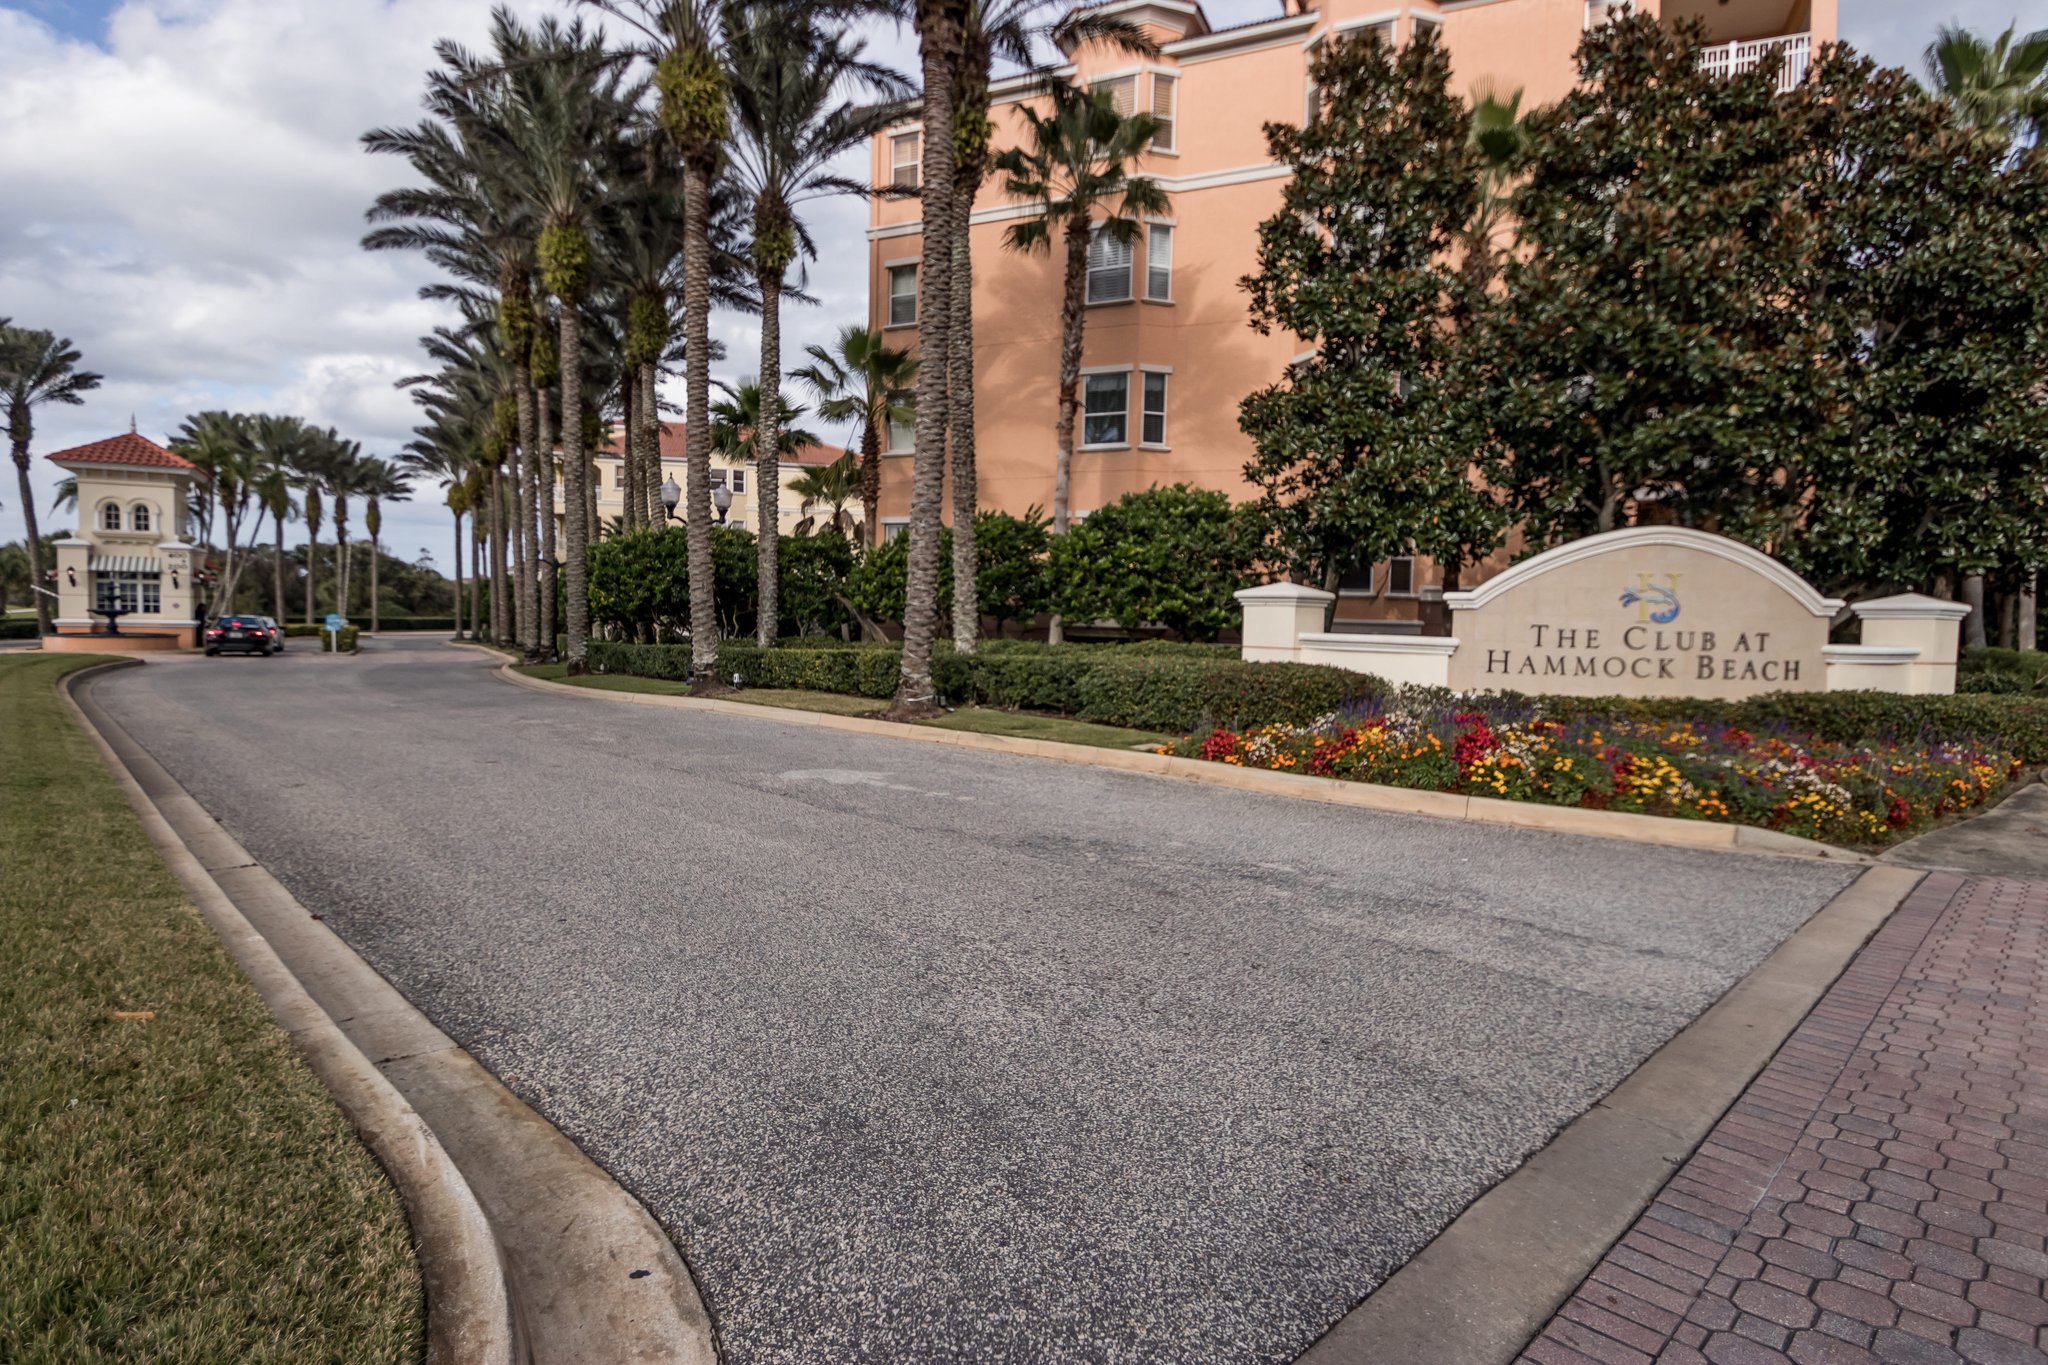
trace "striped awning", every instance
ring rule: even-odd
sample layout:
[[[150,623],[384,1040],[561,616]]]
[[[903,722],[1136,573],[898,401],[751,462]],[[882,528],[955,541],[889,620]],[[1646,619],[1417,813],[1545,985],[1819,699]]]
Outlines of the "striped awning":
[[[95,555],[90,558],[88,568],[94,573],[147,574],[160,574],[162,566],[158,560],[147,556],[125,555]]]

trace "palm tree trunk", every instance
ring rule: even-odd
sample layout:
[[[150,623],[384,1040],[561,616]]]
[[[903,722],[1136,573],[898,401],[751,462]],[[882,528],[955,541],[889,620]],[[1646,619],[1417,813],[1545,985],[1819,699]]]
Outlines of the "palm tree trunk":
[[[454,626],[454,638],[460,641],[463,637],[463,603],[464,583],[462,525],[462,512],[451,508],[455,530],[454,553],[454,593],[452,607]]]
[[[2038,573],[2030,571],[2023,576],[2019,593],[2017,647],[2028,652],[2038,647]]]
[[[646,361],[641,364],[640,390],[642,397],[641,419],[644,429],[642,435],[644,465],[642,491],[644,500],[643,517],[645,524],[656,527],[666,527],[666,509],[660,498],[660,488],[664,479],[660,450],[661,430],[658,391],[658,369],[655,361]]]
[[[43,548],[36,517],[34,494],[30,480],[29,432],[26,419],[21,417],[18,435],[14,438],[12,452],[17,471],[26,536],[32,588],[30,596],[34,603],[40,635],[53,634],[53,622],[45,592],[48,588],[43,561]]]
[[[525,470],[526,451],[516,447],[507,455],[507,476],[510,484],[508,504],[510,523],[508,534],[508,590],[512,598],[513,644],[523,650],[530,636],[532,622],[528,589],[530,582],[530,564],[527,558],[527,494]]]
[[[347,593],[348,569],[346,539],[346,498],[337,496],[334,508],[336,539],[334,569],[334,594],[333,611],[347,617]],[[232,598],[229,602],[232,611]]]
[[[566,604],[569,666],[572,672],[582,672],[587,652],[589,617],[587,548],[590,540],[587,513],[588,462],[583,447],[581,376],[580,300],[562,299],[560,311],[561,398],[567,535],[565,548]]]
[[[644,501],[641,491],[644,475],[644,461],[640,417],[641,391],[638,364],[627,363],[621,378],[624,401],[624,418],[621,446],[620,478],[622,501],[622,528],[629,533],[641,528],[644,516]]]
[[[927,363],[919,369],[903,645],[898,689],[892,709],[899,714],[923,713],[937,704],[931,655],[936,630],[939,556],[948,426],[949,380],[945,363]],[[924,95],[922,106],[922,162],[923,210],[926,221],[938,229],[942,250],[931,254],[938,267],[921,270],[920,339],[930,339],[929,353],[936,362],[950,338],[953,275],[943,252],[944,232],[955,206],[954,77],[958,65],[964,4],[959,0],[916,0],[916,26],[920,42]]]
[[[482,601],[481,586],[483,579],[483,524],[476,510],[472,508],[470,541],[471,571],[469,591],[471,638],[479,642],[483,641],[481,614]]]
[[[1069,530],[1071,473],[1074,452],[1085,319],[1086,258],[1090,228],[1086,217],[1069,218],[1065,231],[1066,254],[1062,303],[1062,334],[1060,355],[1055,478],[1052,515],[1052,533],[1059,536]],[[1056,610],[1049,619],[1048,638],[1052,644],[1063,641],[1063,618]]]
[[[760,272],[758,282],[762,306],[759,394],[756,434],[755,496],[759,512],[757,520],[757,644],[763,648],[773,647],[779,635],[779,499],[780,381],[781,371],[779,302],[783,282],[781,269]]]
[[[282,514],[275,516],[275,542],[273,560],[273,593],[274,619],[281,624],[285,623],[286,617],[283,565],[285,550],[285,518]]]
[[[709,489],[710,426],[709,421],[709,326],[710,298],[709,169],[700,158],[685,156],[683,169],[684,247],[683,256],[684,278],[683,298],[687,411],[685,419],[686,479],[685,495],[692,651],[692,688],[714,691],[719,684],[717,658],[719,631],[713,576],[712,529]]]
[[[972,269],[969,238],[973,205],[981,176],[979,165],[963,167],[943,239],[950,249],[950,265],[953,276],[947,362],[950,400],[949,425],[953,515],[953,637],[956,651],[970,655],[976,650],[981,622],[977,586],[976,518],[978,501],[975,437]]]
[[[513,641],[509,621],[511,606],[507,581],[506,510],[504,504],[503,460],[492,467],[488,489],[490,508],[491,641],[500,647],[508,647]]]
[[[315,582],[317,563],[318,535],[320,517],[310,504],[314,493],[309,488],[308,497],[308,536],[306,546],[306,572],[304,622],[309,626],[314,624],[316,605],[316,589]]]
[[[860,484],[864,518],[863,537],[867,545],[874,546],[881,544],[879,530],[879,507],[881,476],[881,441],[877,423],[871,415],[863,421],[861,438]]]
[[[546,457],[538,445],[530,362],[521,356],[512,365],[519,432],[519,524],[521,548],[519,559],[520,628],[521,644],[529,660],[537,657],[539,638],[538,609],[538,460]]]
[[[540,600],[538,618],[541,654],[544,659],[553,659],[556,647],[557,625],[556,587],[558,572],[556,553],[554,502],[554,440],[552,432],[550,394],[546,388],[535,388],[534,393],[538,439],[536,449],[542,453],[538,468],[539,484],[538,502],[541,508],[540,545],[540,569],[537,585]]]

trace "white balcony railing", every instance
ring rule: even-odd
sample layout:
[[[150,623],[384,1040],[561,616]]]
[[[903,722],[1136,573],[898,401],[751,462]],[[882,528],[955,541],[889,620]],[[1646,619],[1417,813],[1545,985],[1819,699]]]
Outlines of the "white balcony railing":
[[[1810,33],[1800,33],[1769,38],[1725,43],[1704,48],[1701,53],[1702,68],[1709,73],[1725,77],[1739,74],[1758,66],[1774,48],[1782,48],[1784,53],[1778,74],[1777,87],[1780,92],[1789,91],[1803,79],[1808,67],[1811,46]]]

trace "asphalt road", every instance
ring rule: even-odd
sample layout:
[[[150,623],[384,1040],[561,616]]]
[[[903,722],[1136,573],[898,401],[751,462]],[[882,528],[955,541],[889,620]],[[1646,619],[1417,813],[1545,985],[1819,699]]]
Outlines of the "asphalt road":
[[[477,654],[386,638],[356,660],[311,654],[153,663],[97,683],[104,705],[252,852],[435,1020],[606,1166],[662,1219],[697,1276],[729,1362],[871,1362],[1289,1361],[1483,1191],[1623,1076],[1846,883],[1851,869],[1367,813],[1110,772],[758,721],[539,695],[501,684]]]

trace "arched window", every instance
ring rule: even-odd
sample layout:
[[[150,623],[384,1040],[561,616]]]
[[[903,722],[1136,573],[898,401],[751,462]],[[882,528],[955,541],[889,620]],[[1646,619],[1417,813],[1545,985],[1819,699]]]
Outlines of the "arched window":
[[[122,515],[120,507],[116,504],[109,503],[102,510],[102,529],[112,531],[118,531],[122,529]]]
[[[149,505],[138,503],[133,507],[131,517],[131,528],[136,531],[147,531],[151,529],[151,511]]]

